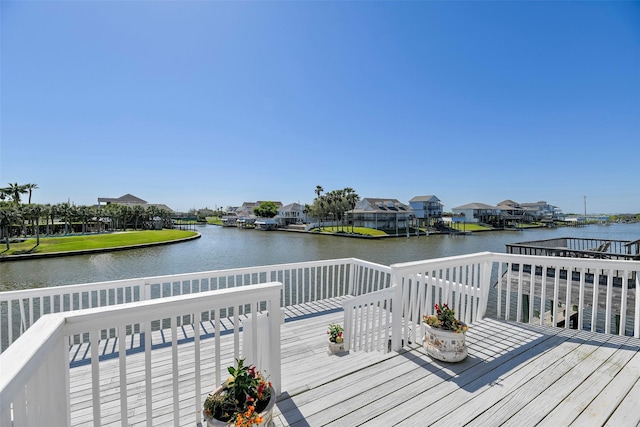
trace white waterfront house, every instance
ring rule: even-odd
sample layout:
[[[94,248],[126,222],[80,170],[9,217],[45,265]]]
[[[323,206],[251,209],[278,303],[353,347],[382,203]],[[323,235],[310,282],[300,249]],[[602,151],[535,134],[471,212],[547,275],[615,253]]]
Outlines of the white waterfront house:
[[[373,198],[365,198],[360,200],[353,210],[347,212],[347,216],[355,227],[365,227],[384,231],[398,234],[398,230],[404,230],[409,227],[413,216],[413,212],[411,208],[395,199]]]
[[[441,220],[443,213],[443,205],[438,197],[434,195],[427,195],[423,196],[418,196],[414,197],[409,201],[409,205],[413,213],[418,226],[429,226],[434,223]]]
[[[498,216],[500,211],[498,207],[477,202],[475,202],[452,208],[453,215],[465,217],[465,222],[470,223],[492,223]]]

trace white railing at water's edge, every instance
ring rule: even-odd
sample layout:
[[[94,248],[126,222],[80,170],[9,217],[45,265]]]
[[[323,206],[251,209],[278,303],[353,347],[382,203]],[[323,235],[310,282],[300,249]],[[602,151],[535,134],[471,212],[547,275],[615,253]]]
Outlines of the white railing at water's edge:
[[[124,339],[138,327],[143,345],[145,361],[143,380],[148,426],[152,423],[151,414],[158,415],[149,398],[152,394],[151,332],[168,319],[171,341],[171,365],[174,425],[180,417],[178,383],[182,367],[177,361],[177,328],[193,330],[193,340],[184,345],[194,345],[193,399],[193,409],[188,415],[198,422],[202,403],[200,355],[201,321],[212,321],[215,326],[215,385],[221,382],[220,329],[223,318],[232,317],[233,356],[239,356],[239,325],[251,323],[251,331],[257,331],[259,313],[280,311],[280,307],[328,298],[350,295],[344,303],[345,340],[350,350],[387,351],[420,341],[424,333],[421,320],[424,314],[432,314],[434,303],[446,303],[455,308],[459,318],[470,324],[488,315],[510,321],[558,325],[560,306],[575,308],[578,327],[615,334],[640,336],[640,301],[638,297],[640,264],[636,261],[598,260],[485,253],[399,264],[387,267],[354,259],[334,260],[199,273],[86,285],[71,290],[57,289],[59,299],[93,300],[107,288],[112,294],[131,292],[150,296],[145,300],[41,316],[31,329],[33,312],[40,303],[29,297],[4,300],[8,313],[14,306],[27,331],[0,355],[4,373],[0,381],[0,425],[9,425],[10,420],[26,420],[23,425],[34,425],[43,420],[56,425],[67,425],[69,421],[69,342],[89,340],[92,385],[100,382],[99,344],[106,331],[114,331],[118,343],[120,410],[123,423],[127,421],[127,353]],[[273,382],[280,384],[279,335],[280,315],[267,317],[273,346],[268,369]],[[97,426],[101,417],[98,387],[94,385],[92,401],[93,419]],[[252,357],[256,357],[257,336],[253,333],[242,339],[251,341]],[[67,408],[59,420],[51,420],[52,408]],[[158,288],[156,299],[145,290]],[[280,283],[253,284],[262,280]],[[140,285],[139,291],[124,290]],[[212,284],[224,289],[210,290]]]
[[[391,265],[393,288],[351,298],[343,302],[345,313],[345,339],[350,350],[399,350],[404,344],[420,342],[424,336],[423,315],[433,315],[435,303],[445,303],[456,310],[457,318],[469,324],[481,319],[491,310],[491,317],[505,320],[558,326],[562,314],[565,328],[571,327],[612,334],[640,336],[640,263],[633,261],[603,260],[502,254],[487,252],[476,254]],[[564,316],[559,310],[564,307]]]
[[[201,421],[202,403],[212,384],[201,384],[201,321],[213,319],[215,330],[214,354],[208,353],[206,358],[215,360],[215,384],[221,384],[222,376],[220,334],[222,311],[234,306],[234,324],[239,324],[239,308],[244,306],[253,331],[257,331],[258,312],[278,313],[274,316],[267,316],[268,334],[263,343],[268,353],[268,366],[257,366],[269,374],[269,378],[278,394],[281,388],[280,353],[280,305],[281,283],[267,283],[231,289],[226,289],[111,306],[59,313],[43,316],[0,356],[3,371],[0,381],[0,425],[32,426],[39,425],[71,426],[69,348],[66,341],[69,336],[89,334],[90,338],[91,380],[92,387],[90,424],[100,427],[102,418],[101,383],[102,364],[99,360],[99,342],[102,330],[113,328],[117,329],[120,420],[126,426],[128,418],[128,400],[142,394],[146,400],[146,422],[151,427],[160,410],[164,409],[166,417],[173,420],[175,426],[179,425],[179,420],[192,418],[194,425]],[[135,323],[146,324],[149,330],[152,322],[166,319],[170,320],[172,407],[154,408],[152,400],[154,393],[154,368],[160,368],[152,363],[151,333],[144,333],[144,387],[133,387],[128,376],[127,327]],[[183,360],[178,360],[177,320],[186,316],[192,318],[193,340],[193,369]],[[239,328],[233,330],[233,357],[240,357]],[[245,355],[250,362],[258,359],[256,353],[258,334],[254,333],[251,337],[243,337],[253,342],[253,354]],[[187,394],[193,403],[192,410],[181,413],[179,402]],[[190,385],[187,390],[182,386],[186,381]]]
[[[353,258],[261,266],[140,278],[103,282],[12,291],[0,293],[0,352],[4,350],[41,317],[45,314],[143,301],[152,299],[277,281],[283,283],[281,298],[282,307],[346,295],[361,295],[391,286],[389,267]],[[143,332],[137,324],[132,327],[134,332]]]

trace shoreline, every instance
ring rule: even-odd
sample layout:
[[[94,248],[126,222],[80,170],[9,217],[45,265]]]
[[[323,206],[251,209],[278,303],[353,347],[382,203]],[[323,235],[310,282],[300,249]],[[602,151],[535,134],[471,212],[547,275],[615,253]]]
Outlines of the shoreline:
[[[197,232],[196,235],[174,240],[138,244],[134,245],[120,246],[105,248],[85,249],[81,250],[57,252],[53,252],[29,254],[9,255],[0,256],[0,262],[17,261],[21,261],[33,259],[52,258],[68,256],[92,254],[108,252],[122,251],[124,250],[160,246],[184,242],[201,238],[201,233]]]

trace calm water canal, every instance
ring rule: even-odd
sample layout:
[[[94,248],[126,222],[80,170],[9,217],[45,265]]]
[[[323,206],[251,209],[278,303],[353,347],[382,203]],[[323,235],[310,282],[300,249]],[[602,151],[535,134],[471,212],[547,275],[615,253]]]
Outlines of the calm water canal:
[[[54,286],[141,277],[284,263],[348,257],[354,257],[373,262],[389,265],[394,263],[487,251],[505,253],[505,244],[558,237],[576,237],[624,240],[635,240],[640,238],[640,223],[630,224],[594,225],[576,228],[565,227],[556,229],[534,229],[523,231],[507,231],[485,232],[460,236],[438,235],[404,237],[370,240],[287,232],[269,232],[210,226],[202,226],[197,229],[203,238],[184,243],[150,248],[100,254],[0,263],[0,290],[7,290]]]

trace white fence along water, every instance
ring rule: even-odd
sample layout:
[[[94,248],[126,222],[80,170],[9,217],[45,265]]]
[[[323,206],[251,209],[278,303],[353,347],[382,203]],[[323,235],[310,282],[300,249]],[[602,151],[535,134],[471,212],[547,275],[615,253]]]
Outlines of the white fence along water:
[[[422,316],[434,314],[435,303],[447,304],[456,311],[457,318],[469,324],[486,316],[505,320],[575,328],[613,334],[640,336],[640,298],[638,298],[640,263],[636,261],[605,260],[501,254],[487,252],[476,254],[391,265],[393,297],[387,291],[358,296],[344,301],[345,317],[345,333],[348,348],[352,350],[369,350],[382,348],[382,341],[391,338],[393,348],[398,349],[406,344],[421,342],[424,332]],[[383,321],[391,316],[391,333],[389,323]]]
[[[141,278],[5,292],[0,293],[0,351],[3,351],[44,314],[137,302],[152,299],[277,281],[284,284],[281,300],[282,307],[347,295],[359,295],[390,286],[390,271],[389,267],[353,258],[341,259],[241,268]],[[141,332],[140,325],[132,325],[132,332]]]
[[[252,331],[257,331],[258,312],[278,313],[267,317],[269,335],[263,341],[269,354],[269,365],[260,368],[266,371],[276,390],[280,394],[280,306],[282,283],[267,283],[231,289],[226,289],[111,306],[48,315],[41,318],[1,355],[2,373],[0,380],[0,425],[89,425],[98,426],[116,410],[124,425],[130,422],[179,426],[181,420],[192,419],[194,425],[201,421],[201,408],[206,394],[223,381],[227,364],[240,357],[239,312],[241,307],[245,309],[245,322],[252,322]],[[85,371],[72,370],[87,382],[86,409],[79,414],[70,414],[70,394],[79,392],[69,389],[70,379],[68,336],[90,335],[90,364]],[[162,320],[170,321],[169,331],[171,346],[163,355],[152,354],[152,333],[142,334],[141,339],[145,341],[144,352],[136,355],[126,354],[127,330],[132,324],[143,324],[151,331],[150,323]],[[112,328],[117,330],[117,361],[110,363],[99,361],[101,331]],[[221,322],[230,308],[234,308],[233,348],[231,352],[220,343]],[[178,329],[188,326],[193,332],[193,340],[180,346],[191,346],[190,357],[178,359]],[[216,339],[204,350],[201,338],[204,321],[213,321]],[[128,410],[129,401],[145,399],[145,413],[132,416]],[[104,372],[118,372],[118,383],[100,382]],[[157,402],[154,395],[172,395],[171,402]],[[259,337],[253,333],[249,338],[256,350]],[[178,319],[193,318],[192,323],[178,325]],[[255,361],[256,354],[247,356]]]

